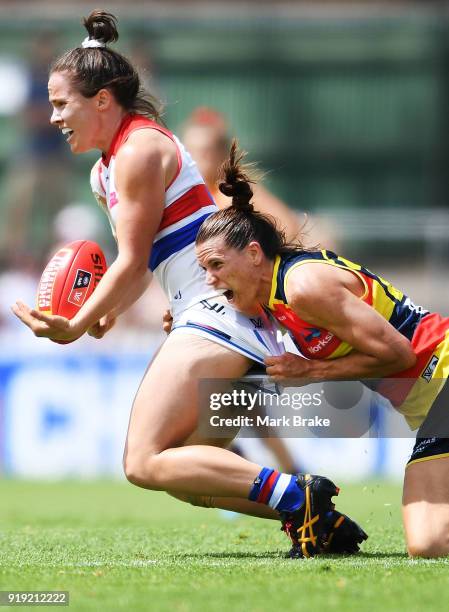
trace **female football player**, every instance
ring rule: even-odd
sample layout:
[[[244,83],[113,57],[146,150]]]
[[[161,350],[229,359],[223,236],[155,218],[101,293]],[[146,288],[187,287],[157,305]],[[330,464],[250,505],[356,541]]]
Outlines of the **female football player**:
[[[264,305],[291,334],[299,352],[266,357],[267,373],[277,382],[295,379],[319,380],[378,379],[375,389],[388,398],[405,416],[412,429],[420,428],[412,455],[406,469],[403,499],[403,517],[409,555],[431,557],[447,555],[449,551],[449,434],[447,410],[448,385],[444,385],[449,373],[449,320],[413,304],[408,297],[368,270],[328,251],[308,251],[297,245],[287,245],[270,218],[254,210],[249,176],[239,164],[241,159],[233,142],[230,161],[224,167],[224,182],[219,186],[223,193],[232,197],[232,206],[208,217],[198,232],[196,240],[197,258],[207,274],[207,281],[212,288],[223,291],[228,303],[247,314],[254,313],[258,305]]]
[[[148,267],[158,278],[170,302],[174,321],[173,329],[144,376],[133,404],[124,456],[124,471],[131,482],[144,488],[167,491],[194,504],[219,507],[269,518],[282,518],[285,529],[293,541],[296,557],[316,554],[339,517],[332,512],[331,497],[337,493],[336,486],[324,477],[282,474],[248,461],[223,448],[225,440],[206,440],[197,432],[199,423],[198,388],[200,379],[234,379],[243,376],[254,361],[262,362],[270,347],[275,354],[280,351],[269,328],[257,326],[226,303],[220,292],[206,284],[204,271],[196,263],[194,243],[199,226],[216,208],[194,163],[178,139],[162,125],[155,102],[141,88],[138,75],[130,62],[107,44],[118,39],[115,16],[96,10],[84,21],[88,36],[80,46],[65,53],[51,67],[48,88],[52,112],[51,123],[61,130],[73,154],[98,148],[103,154],[93,168],[91,182],[97,198],[108,216],[117,240],[118,255],[103,277],[94,293],[72,320],[43,314],[18,302],[13,311],[37,335],[68,342],[87,332],[99,338],[112,326],[116,316],[140,296],[149,283]],[[360,540],[358,532],[352,542]]]

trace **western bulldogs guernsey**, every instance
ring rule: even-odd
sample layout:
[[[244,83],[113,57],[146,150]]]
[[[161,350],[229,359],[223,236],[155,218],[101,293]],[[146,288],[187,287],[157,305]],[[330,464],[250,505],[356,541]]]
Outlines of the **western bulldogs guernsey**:
[[[114,178],[115,158],[118,150],[133,131],[141,129],[157,129],[176,144],[178,160],[178,172],[166,190],[163,216],[152,246],[149,267],[158,279],[170,303],[173,319],[172,333],[187,333],[205,337],[262,364],[266,354],[278,355],[285,351],[282,343],[271,320],[261,311],[261,316],[250,319],[239,313],[222,299],[219,292],[207,286],[205,273],[197,263],[194,249],[197,232],[204,219],[218,210],[194,162],[179,140],[169,130],[142,116],[129,114],[123,120],[111,144],[110,150],[94,166],[91,173],[91,186],[97,200],[108,216],[114,234],[120,197],[117,191]]]
[[[300,352],[309,359],[332,359],[345,356],[353,350],[351,346],[334,335],[328,330],[315,327],[304,321],[291,310],[286,297],[285,289],[289,274],[299,266],[308,263],[322,263],[348,270],[357,275],[363,283],[365,291],[361,299],[371,306],[402,334],[409,339],[418,358],[414,367],[383,379],[375,389],[389,399],[396,408],[405,415],[410,426],[413,430],[421,424],[449,374],[449,320],[413,304],[409,298],[385,280],[359,265],[338,256],[332,252],[323,250],[314,252],[300,252],[276,257],[274,268],[270,299],[268,307],[276,319],[289,330]]]
[[[178,172],[166,191],[164,211],[162,219],[153,243],[149,266],[158,279],[172,306],[174,315],[202,299],[217,293],[205,284],[205,275],[197,263],[194,250],[195,239],[199,227],[206,217],[218,210],[195,164],[178,139],[169,131],[155,122],[140,115],[126,115],[114,138],[108,154],[100,159],[94,167],[91,176],[91,185],[95,195],[105,198],[107,205],[106,211],[114,231],[119,199],[114,180],[115,156],[118,150],[133,131],[146,128],[156,129],[166,135],[176,144],[178,159]]]

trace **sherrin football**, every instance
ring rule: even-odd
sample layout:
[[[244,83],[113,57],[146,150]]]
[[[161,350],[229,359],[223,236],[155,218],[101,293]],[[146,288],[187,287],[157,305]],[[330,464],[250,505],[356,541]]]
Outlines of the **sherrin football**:
[[[37,309],[45,313],[63,316],[69,319],[73,318],[92,293],[105,272],[107,268],[105,257],[99,245],[92,241],[84,240],[72,242],[58,250],[46,266],[39,283],[37,295]]]

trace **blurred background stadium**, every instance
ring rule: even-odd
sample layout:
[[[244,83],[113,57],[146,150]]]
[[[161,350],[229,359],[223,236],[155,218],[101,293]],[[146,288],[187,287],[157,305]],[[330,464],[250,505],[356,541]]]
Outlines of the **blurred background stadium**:
[[[374,269],[410,295],[415,302],[448,315],[449,211],[449,11],[447,2],[334,2],[220,1],[109,2],[103,7],[118,15],[121,38],[116,48],[134,59],[151,90],[165,102],[165,122],[177,135],[194,109],[203,105],[220,111],[226,119],[228,129],[266,173],[265,184],[300,215],[309,214],[307,229],[314,240]],[[121,453],[132,396],[148,360],[161,341],[160,316],[165,301],[155,288],[124,317],[122,323],[101,342],[87,338],[65,348],[33,337],[9,312],[9,304],[19,297],[31,303],[44,264],[58,244],[80,238],[94,238],[108,250],[110,262],[115,250],[107,226],[90,193],[88,175],[96,154],[71,157],[61,136],[46,128],[50,110],[46,96],[46,76],[50,57],[80,43],[84,33],[79,20],[98,4],[59,2],[0,1],[0,474],[25,477],[120,476]],[[292,451],[306,468],[357,478],[373,475],[399,477],[412,440],[288,440]],[[246,449],[263,463],[267,451],[252,440]]]

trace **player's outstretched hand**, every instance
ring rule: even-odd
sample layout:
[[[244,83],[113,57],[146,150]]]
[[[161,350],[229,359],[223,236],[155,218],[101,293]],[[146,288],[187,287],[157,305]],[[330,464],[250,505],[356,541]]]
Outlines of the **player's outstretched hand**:
[[[324,531],[322,537],[322,551],[332,554],[355,554],[360,550],[359,545],[369,537],[362,528],[354,521],[347,516],[333,509],[326,518]]]
[[[85,330],[79,330],[73,322],[65,317],[47,314],[35,309],[31,308],[19,300],[11,308],[13,313],[27,326],[31,329],[35,336],[40,337],[46,337],[57,342],[70,342],[80,337]]]

